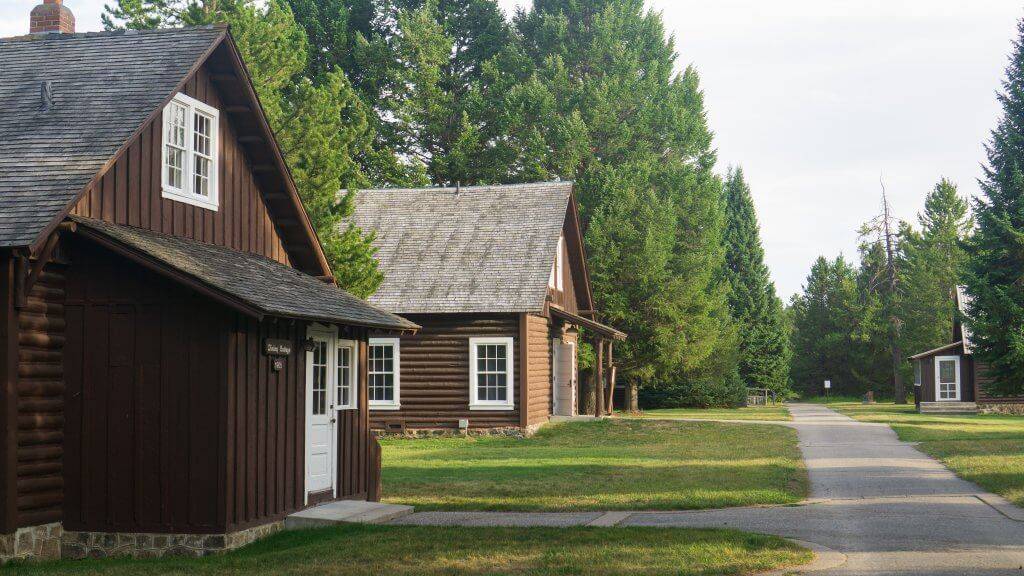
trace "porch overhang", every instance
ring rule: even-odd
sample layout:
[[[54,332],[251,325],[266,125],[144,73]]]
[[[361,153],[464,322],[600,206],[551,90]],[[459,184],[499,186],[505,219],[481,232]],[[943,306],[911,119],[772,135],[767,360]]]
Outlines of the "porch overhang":
[[[910,360],[917,360],[938,354],[938,353],[952,350],[959,347],[962,352],[964,341],[960,340],[955,342],[941,346],[937,348],[913,355],[908,358]]]
[[[549,311],[552,317],[561,319],[573,324],[587,329],[598,335],[610,340],[623,341],[627,339],[627,334],[616,329],[601,323],[570,312],[553,305],[549,305]]]
[[[272,317],[365,327],[387,331],[415,333],[419,326],[403,318],[379,309],[327,282],[266,258],[188,239],[81,217],[72,216],[65,230],[102,246],[146,268],[244,314],[257,318]]]

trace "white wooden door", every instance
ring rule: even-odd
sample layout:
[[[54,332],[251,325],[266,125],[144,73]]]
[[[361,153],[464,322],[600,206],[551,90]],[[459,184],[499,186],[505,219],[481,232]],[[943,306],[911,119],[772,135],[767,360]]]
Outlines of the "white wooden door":
[[[556,338],[552,343],[552,388],[553,414],[563,416],[575,416],[575,343],[564,343]]]
[[[935,362],[936,401],[961,401],[960,365],[960,356],[937,356]]]
[[[307,352],[306,381],[307,388],[306,401],[306,495],[333,490],[335,485],[335,444],[336,432],[335,427],[336,417],[334,408],[337,385],[336,338],[331,332],[311,329],[309,335],[313,342],[313,351]]]

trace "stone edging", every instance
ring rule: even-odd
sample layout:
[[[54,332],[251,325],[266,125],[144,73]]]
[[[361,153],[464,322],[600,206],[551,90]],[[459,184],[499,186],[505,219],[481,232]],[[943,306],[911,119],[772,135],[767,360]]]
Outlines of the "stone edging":
[[[118,556],[128,556],[136,558],[153,558],[168,555],[199,557],[222,553],[239,548],[262,538],[283,530],[284,522],[278,521],[227,534],[175,534],[141,533],[77,532],[64,532],[60,548],[60,556],[65,559],[102,558]]]

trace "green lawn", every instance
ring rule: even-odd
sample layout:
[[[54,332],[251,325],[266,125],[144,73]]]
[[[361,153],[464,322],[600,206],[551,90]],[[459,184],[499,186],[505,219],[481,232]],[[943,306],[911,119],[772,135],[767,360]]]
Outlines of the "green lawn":
[[[663,419],[713,419],[736,420],[757,420],[788,421],[792,419],[788,411],[782,404],[772,406],[764,406],[733,408],[678,408],[645,410],[634,416],[630,415],[625,417],[633,417]]]
[[[494,438],[385,439],[382,443],[384,495],[386,502],[412,504],[419,510],[509,510],[532,511],[690,509],[798,502],[806,496],[807,482],[794,430],[778,426],[626,419],[551,424],[529,439]]]
[[[31,576],[90,575],[130,576],[176,575],[228,575],[249,576],[313,574],[339,576],[433,576],[515,574],[536,576],[578,574],[607,575],[683,575],[742,574],[810,562],[811,553],[779,538],[727,530],[699,530],[640,528],[469,528],[350,525],[342,527],[282,533],[232,553],[201,559],[172,558],[152,560],[111,559],[16,565],[4,568],[4,574]]]
[[[858,420],[888,423],[902,440],[919,442],[923,451],[941,460],[948,467],[962,477],[1005,497],[1020,506],[1024,506],[1024,417],[997,415],[941,415],[916,413],[913,404],[898,406],[891,404],[864,405],[859,403],[845,402],[828,404],[833,408]]]

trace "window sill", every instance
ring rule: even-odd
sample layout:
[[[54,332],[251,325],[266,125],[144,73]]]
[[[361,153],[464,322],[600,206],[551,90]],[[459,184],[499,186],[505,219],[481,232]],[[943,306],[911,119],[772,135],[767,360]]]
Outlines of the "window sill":
[[[474,411],[511,411],[515,410],[515,405],[496,405],[474,404],[469,405],[469,410]]]
[[[400,410],[402,406],[398,405],[387,404],[385,405],[378,405],[370,404],[369,409],[372,411],[393,411]]]
[[[358,406],[339,406],[334,408],[336,412],[337,411],[347,411],[358,410]]]
[[[162,197],[170,200],[188,204],[216,212],[220,208],[216,202],[204,200],[195,195],[185,192],[178,191],[171,188],[162,187]]]

